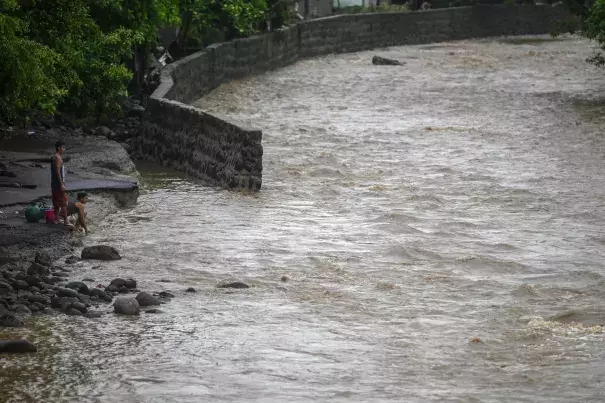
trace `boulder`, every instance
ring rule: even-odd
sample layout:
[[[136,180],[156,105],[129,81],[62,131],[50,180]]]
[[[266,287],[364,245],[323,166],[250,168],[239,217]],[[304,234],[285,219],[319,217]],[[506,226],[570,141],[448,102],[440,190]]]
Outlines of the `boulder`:
[[[144,291],[139,293],[136,297],[136,299],[141,307],[160,305],[160,301],[150,293]]]
[[[79,258],[75,256],[69,256],[65,261],[66,264],[74,264],[78,262],[79,260]]]
[[[114,305],[114,312],[119,314],[130,315],[138,315],[140,312],[140,306],[138,302],[135,298],[131,297],[122,297],[115,300]]]
[[[82,250],[81,255],[82,259],[93,260],[120,260],[121,257],[116,249],[110,246],[104,245],[98,245],[96,246],[87,247]]]
[[[37,262],[33,262],[27,271],[27,274],[33,276],[45,276],[50,274],[50,268],[43,265]]]
[[[130,278],[128,279],[116,278],[110,282],[110,286],[114,286],[118,288],[125,287],[129,289],[135,289],[137,285],[137,284],[136,280]]]
[[[21,327],[24,325],[22,320],[16,316],[12,313],[7,312],[3,314],[0,314],[0,327]]]
[[[73,281],[74,282],[70,282],[65,285],[65,288],[68,288],[77,291],[78,293],[87,294],[89,293],[89,289],[87,285],[83,282]]]
[[[19,353],[36,352],[37,348],[30,342],[24,339],[18,339],[14,340],[0,340],[0,353]]]
[[[35,262],[43,266],[47,266],[50,267],[52,264],[52,259],[50,255],[50,254],[40,251],[36,253],[35,258]]]
[[[372,59],[372,64],[377,65],[404,65],[405,63],[406,62],[401,62],[397,60],[393,59],[384,58],[379,56],[374,56]]]
[[[216,287],[221,288],[231,288],[242,289],[249,288],[249,285],[245,284],[247,283],[239,282],[231,282],[233,283],[220,284]]]
[[[63,297],[78,298],[78,292],[75,290],[68,288],[58,288],[57,290],[57,294],[59,297]]]

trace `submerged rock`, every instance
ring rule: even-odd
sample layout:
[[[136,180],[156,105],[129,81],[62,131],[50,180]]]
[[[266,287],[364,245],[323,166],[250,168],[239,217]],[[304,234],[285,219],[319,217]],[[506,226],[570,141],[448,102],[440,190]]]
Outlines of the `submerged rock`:
[[[377,65],[404,65],[405,63],[394,59],[390,59],[378,56],[374,56],[372,59],[372,64]]]
[[[18,339],[16,340],[0,340],[0,353],[18,353],[37,352],[37,347],[30,342],[24,339]]]
[[[136,297],[136,299],[141,307],[150,306],[160,305],[160,301],[158,299],[148,292],[143,291],[139,293]]]
[[[190,287],[186,289],[186,292],[192,293],[196,293],[198,291],[195,288],[191,287]]]
[[[145,311],[145,313],[154,314],[163,313],[163,311],[159,309],[155,308],[151,309],[149,309]]]
[[[176,296],[171,293],[166,291],[163,291],[159,293],[159,296],[162,298],[173,298]]]
[[[135,298],[131,297],[124,297],[120,298],[117,298],[114,304],[114,312],[119,314],[130,315],[138,315],[140,312],[140,306],[138,302]]]
[[[116,249],[110,246],[104,245],[98,245],[96,246],[87,247],[82,250],[81,255],[82,259],[95,260],[120,260],[121,257]]]
[[[232,288],[241,289],[250,288],[248,284],[241,282],[231,282],[233,283],[220,284],[216,287],[221,288]]]

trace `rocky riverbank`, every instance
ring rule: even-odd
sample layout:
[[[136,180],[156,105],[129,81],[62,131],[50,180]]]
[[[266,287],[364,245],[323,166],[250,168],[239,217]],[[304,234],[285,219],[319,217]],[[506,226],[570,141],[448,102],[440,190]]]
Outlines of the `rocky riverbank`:
[[[44,223],[27,223],[23,214],[24,207],[33,202],[50,206],[49,160],[54,151],[54,143],[60,139],[67,143],[67,151],[64,158],[67,173],[66,182],[71,198],[82,189],[91,195],[87,210],[89,226],[94,232],[95,224],[112,211],[135,202],[138,195],[138,173],[129,155],[128,138],[136,133],[144,109],[135,103],[123,119],[114,121],[111,125],[88,129],[53,120],[35,120],[23,127],[0,127],[0,327],[21,327],[29,315],[56,314],[80,315],[94,317],[111,310],[111,303],[115,296],[126,291],[131,293],[136,291],[136,281],[129,282],[130,288],[116,287],[116,283],[126,280],[116,279],[107,286],[71,278],[70,266],[83,259],[107,259],[103,255],[109,248],[85,248],[79,252],[84,245],[82,234],[65,230],[62,226]],[[0,352],[32,351],[19,343],[8,342],[1,345]],[[68,256],[75,253],[79,253],[82,257]]]

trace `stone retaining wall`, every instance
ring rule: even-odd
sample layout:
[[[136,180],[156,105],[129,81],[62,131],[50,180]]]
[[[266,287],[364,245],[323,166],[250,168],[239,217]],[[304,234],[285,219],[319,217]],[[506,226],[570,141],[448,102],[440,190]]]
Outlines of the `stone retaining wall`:
[[[162,83],[150,98],[147,115],[142,126],[138,150],[144,157],[187,172],[205,180],[210,184],[238,189],[259,190],[262,182],[262,132],[244,128],[185,104],[198,99],[223,83],[239,78],[292,64],[300,59],[334,53],[351,52],[389,46],[427,43],[472,38],[507,35],[548,34],[555,26],[557,21],[568,17],[565,7],[539,6],[522,6],[478,6],[443,9],[420,12],[342,15],[307,21],[270,34],[215,44],[167,67],[163,72]]]

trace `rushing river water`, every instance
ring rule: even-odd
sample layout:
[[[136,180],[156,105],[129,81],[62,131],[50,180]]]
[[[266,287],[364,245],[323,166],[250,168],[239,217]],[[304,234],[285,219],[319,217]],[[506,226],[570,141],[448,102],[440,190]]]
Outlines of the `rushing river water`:
[[[261,193],[249,195],[212,190],[170,173],[147,173],[137,205],[96,222],[86,244],[106,242],[119,247],[125,259],[93,269],[81,262],[74,275],[104,282],[119,275],[138,278],[140,290],[169,290],[178,295],[157,314],[144,314],[137,318],[108,316],[95,320],[62,316],[35,320],[29,332],[42,348],[38,355],[11,359],[5,366],[4,397],[29,401],[138,402],[261,401],[424,402],[600,402],[605,399],[605,334],[601,326],[605,321],[605,162],[604,115],[605,73],[583,62],[591,53],[590,43],[577,39],[553,40],[545,38],[486,40],[394,48],[308,60],[268,74],[225,85],[197,103],[202,107],[264,130],[264,181]],[[374,66],[369,62],[374,54],[406,60],[406,67]],[[251,289],[228,291],[214,287],[222,280],[242,280],[252,285]],[[195,295],[183,292],[190,285],[199,290]]]

